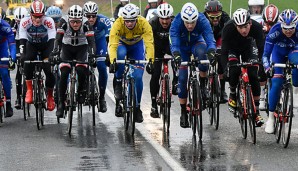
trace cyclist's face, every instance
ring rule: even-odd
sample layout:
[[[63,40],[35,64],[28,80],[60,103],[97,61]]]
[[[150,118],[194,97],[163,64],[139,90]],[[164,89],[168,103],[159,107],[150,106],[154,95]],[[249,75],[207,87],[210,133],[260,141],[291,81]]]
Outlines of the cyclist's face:
[[[207,13],[207,15],[209,19],[210,23],[211,21],[212,26],[218,26],[219,24],[219,22],[221,18],[222,12],[209,12],[211,13]]]
[[[91,26],[93,26],[95,23],[97,18],[96,14],[86,14],[86,16]]]
[[[131,30],[135,27],[136,23],[136,19],[132,19],[134,20],[124,20],[124,23],[127,28]]]
[[[282,28],[282,31],[285,36],[286,34],[286,37],[292,37],[292,36],[295,32],[295,27],[291,28]]]
[[[75,31],[79,30],[82,24],[82,20],[80,19],[69,19],[69,23],[72,29]]]
[[[37,27],[41,25],[42,23],[43,16],[35,16],[31,15],[31,17],[33,25]]]
[[[247,37],[250,31],[251,26],[251,22],[250,22],[246,24],[241,26],[235,26],[237,27],[237,31],[244,37]]]
[[[253,5],[252,7],[251,5],[251,10],[252,14],[261,14],[262,12],[262,7],[259,5]]]
[[[171,23],[171,18],[159,18],[159,21],[163,28],[165,29],[169,27]]]
[[[184,22],[185,27],[186,27],[189,32],[193,31],[196,25],[197,21],[192,22],[191,23],[189,22]]]

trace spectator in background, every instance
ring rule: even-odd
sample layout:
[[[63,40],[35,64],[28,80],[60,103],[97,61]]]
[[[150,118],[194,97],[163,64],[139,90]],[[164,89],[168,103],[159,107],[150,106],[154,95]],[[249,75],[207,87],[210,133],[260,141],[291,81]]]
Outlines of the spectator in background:
[[[122,8],[127,4],[129,3],[129,0],[120,0],[120,5],[119,3],[115,9],[114,14],[114,19],[116,20],[119,16],[121,13],[120,13]]]

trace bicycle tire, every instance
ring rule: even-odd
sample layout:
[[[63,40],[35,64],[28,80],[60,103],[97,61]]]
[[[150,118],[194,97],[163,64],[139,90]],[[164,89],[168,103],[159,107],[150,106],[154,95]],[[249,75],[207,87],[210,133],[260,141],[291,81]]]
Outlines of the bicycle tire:
[[[282,139],[283,147],[286,148],[287,148],[290,140],[291,130],[292,125],[293,109],[293,92],[292,85],[288,83],[286,89],[284,89],[284,98],[283,103],[282,126]]]
[[[125,131],[128,131],[129,123],[129,112],[128,107],[129,103],[128,105],[129,101],[128,96],[129,92],[127,91],[129,91],[127,83],[128,83],[128,80],[124,79],[126,80],[122,81],[123,83],[123,88],[122,92],[123,98],[122,103],[123,107],[122,111],[124,120],[124,123]]]
[[[39,97],[40,95],[39,100],[40,98],[39,110],[40,110],[39,114],[40,118],[41,126],[44,126],[44,110],[46,106],[45,101],[46,103],[45,94],[45,89],[43,84],[43,80],[40,80],[39,84],[38,84],[40,92],[39,93]]]
[[[282,118],[282,110],[281,106],[282,100],[283,102],[282,96],[281,96],[278,103],[276,107],[277,110],[276,110],[274,114],[275,120],[274,127],[274,131],[276,142],[277,143],[281,142],[280,141],[281,136],[282,124],[281,122]],[[282,95],[283,91],[281,91],[281,95]]]
[[[244,115],[244,109],[243,104],[242,102],[244,96],[242,94],[242,88],[240,84],[242,83],[240,83],[237,89],[237,104],[236,102],[237,106],[236,111],[238,114],[237,114],[239,121],[240,126],[242,135],[245,140],[247,137],[247,116]],[[241,99],[242,97],[242,100]]]
[[[253,103],[253,98],[251,88],[252,87],[248,86],[246,88],[246,100],[248,117],[250,132],[252,143],[255,144],[256,142],[256,124],[255,126],[256,115],[254,111],[253,105],[254,101]]]
[[[95,107],[97,103],[96,102],[95,89],[96,85],[96,81],[95,81],[96,79],[94,75],[93,74],[89,75],[91,76],[90,79],[91,79],[90,82],[91,86],[90,84],[90,94],[91,106],[92,110],[93,126],[95,126],[95,113],[96,115],[95,111]]]
[[[55,83],[54,92],[54,96],[55,104],[59,104],[59,83],[60,81],[59,72],[57,68],[55,70],[54,76],[55,74]],[[56,105],[57,111],[58,109],[58,105]],[[53,67],[58,67],[57,65]]]
[[[218,130],[219,126],[219,120],[220,104],[220,85],[218,76],[216,75],[214,78],[214,82],[212,87],[213,89],[213,95],[212,93],[213,99],[212,97],[213,101],[213,118],[215,130]]]
[[[70,94],[70,100],[69,107],[68,122],[68,134],[71,135],[72,126],[73,116],[73,109],[75,106],[75,98],[74,100],[75,96],[75,80],[71,80],[70,91],[69,90]]]
[[[193,94],[196,94],[192,92],[196,90],[194,90],[193,81],[192,82],[189,78],[189,82],[188,84],[189,86],[188,91],[189,89],[188,94],[189,101],[188,108],[189,106],[189,111],[187,111],[189,116],[188,115],[189,123],[192,129],[193,135],[194,137],[196,134],[196,128],[197,130],[195,123],[197,123],[197,119],[195,122],[195,117],[193,117],[194,109],[194,99]]]
[[[130,92],[129,95],[129,106],[128,106],[130,110],[129,111],[129,125],[130,123],[128,130],[129,128],[129,134],[130,132],[131,136],[134,136],[135,128],[135,116],[137,111],[136,110],[136,94],[134,79],[130,79],[129,92]]]
[[[213,125],[214,117],[214,107],[213,109],[214,104],[213,106],[214,100],[214,75],[212,75],[209,77],[208,90],[210,93],[210,94],[207,110],[208,110],[209,118],[210,125]]]
[[[197,80],[195,81],[196,91],[197,91],[195,95],[196,95],[197,102],[196,103],[196,113],[195,115],[197,119],[197,124],[196,122],[197,130],[200,142],[202,139],[203,133],[202,116],[202,103],[201,99],[203,99],[201,93],[200,87],[198,82]]]
[[[171,102],[170,85],[169,80],[169,76],[167,75],[166,74],[164,78],[165,82],[165,86],[164,84],[165,88],[164,97],[165,97],[164,102],[164,112],[163,123],[165,130],[166,133],[169,134],[170,122],[170,114]]]
[[[25,120],[29,119],[27,118],[30,117],[30,104],[26,103],[25,100],[27,89],[26,85],[25,78],[26,77],[22,76],[23,81],[22,88],[22,96],[21,94],[22,98],[21,97],[22,101],[22,105],[24,120]]]

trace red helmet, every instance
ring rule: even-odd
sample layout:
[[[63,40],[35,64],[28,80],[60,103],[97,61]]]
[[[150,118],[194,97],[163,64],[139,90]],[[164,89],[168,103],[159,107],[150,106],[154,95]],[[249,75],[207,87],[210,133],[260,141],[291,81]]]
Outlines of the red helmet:
[[[263,19],[265,23],[271,24],[275,24],[278,20],[279,13],[278,9],[275,5],[271,4],[267,6],[266,6],[263,11]]]
[[[30,7],[30,11],[31,15],[36,16],[43,16],[45,14],[46,8],[43,2],[39,0],[34,0],[36,1],[33,1]]]

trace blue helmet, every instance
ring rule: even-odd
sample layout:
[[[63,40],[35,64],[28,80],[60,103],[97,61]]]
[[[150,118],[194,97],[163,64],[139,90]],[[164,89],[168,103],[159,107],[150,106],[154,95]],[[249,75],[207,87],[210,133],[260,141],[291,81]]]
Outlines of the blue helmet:
[[[287,9],[283,11],[279,16],[279,22],[281,23],[281,27],[284,28],[291,28],[296,27],[297,22],[298,20],[298,16],[296,12],[294,10],[290,9]]]
[[[62,16],[62,11],[59,7],[55,6],[52,6],[48,8],[45,14],[49,17],[54,18],[61,18]]]

